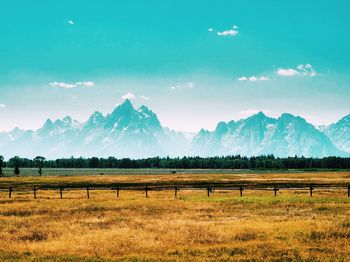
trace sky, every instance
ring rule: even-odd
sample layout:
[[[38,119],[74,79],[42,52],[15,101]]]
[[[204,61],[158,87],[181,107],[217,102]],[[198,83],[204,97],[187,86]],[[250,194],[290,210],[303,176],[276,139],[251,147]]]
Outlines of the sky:
[[[298,0],[288,1],[266,0],[219,0],[213,1],[167,0],[131,0],[125,1],[99,0],[13,0],[1,2],[0,16],[0,131],[9,130],[15,127],[27,129],[38,129],[48,117],[53,120],[69,115],[83,123],[95,110],[107,114],[128,97],[136,107],[144,104],[155,112],[163,125],[176,130],[195,132],[202,128],[213,130],[219,121],[237,120],[261,111],[270,116],[276,117],[285,112],[301,116],[316,125],[333,123],[350,113],[350,2],[346,0]]]

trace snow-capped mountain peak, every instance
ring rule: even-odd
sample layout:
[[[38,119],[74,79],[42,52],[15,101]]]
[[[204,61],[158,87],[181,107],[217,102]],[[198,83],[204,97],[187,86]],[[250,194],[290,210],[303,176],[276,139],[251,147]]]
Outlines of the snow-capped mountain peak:
[[[350,114],[341,119],[336,123],[332,124],[327,127],[323,128],[323,132],[328,136],[333,143],[335,145],[341,150],[350,153]]]
[[[221,121],[213,132],[205,132],[201,130],[193,140],[193,144],[192,151],[194,155],[200,154],[205,156],[216,155],[232,155],[239,154],[249,156],[267,154],[273,154],[277,156],[292,156],[296,155],[311,156],[317,157],[331,155],[342,155],[343,153],[334,146],[324,134],[308,123],[303,118],[289,114],[282,114],[278,119],[270,118],[260,111],[259,113],[241,120],[227,124]]]
[[[95,111],[89,118],[85,124],[85,126],[92,127],[102,125],[105,120],[105,118],[101,112],[97,111]]]
[[[320,157],[334,155],[343,156],[350,151],[350,115],[343,118],[336,123],[322,129],[324,133],[309,123],[303,118],[286,113],[277,118],[272,118],[260,112],[247,118],[236,121],[219,122],[214,131],[202,129],[196,134],[189,135],[162,127],[157,115],[147,107],[143,105],[136,109],[128,99],[118,106],[110,113],[105,116],[97,110],[82,124],[69,116],[53,121],[49,119],[36,131],[27,131],[16,128],[8,132],[0,132],[0,153],[6,157],[17,155],[25,157],[34,157],[39,154],[52,159],[61,157],[80,156],[88,157],[92,156],[105,157],[112,156],[120,158],[128,157],[133,158],[141,158],[155,156],[172,156],[195,155],[203,156],[226,155],[244,155],[249,156],[267,154],[284,157],[297,155],[304,156]],[[190,142],[188,137],[193,138]]]

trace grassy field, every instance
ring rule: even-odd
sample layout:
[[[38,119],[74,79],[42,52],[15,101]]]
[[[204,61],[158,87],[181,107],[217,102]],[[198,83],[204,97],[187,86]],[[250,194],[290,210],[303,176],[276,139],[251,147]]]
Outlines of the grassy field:
[[[43,168],[43,176],[92,176],[101,175],[143,175],[148,174],[152,175],[159,174],[172,174],[174,171],[178,174],[224,174],[262,174],[281,173],[281,170],[275,169],[277,170],[251,169],[155,169],[157,168],[149,169],[145,168],[135,169],[102,169],[86,168],[88,169],[80,168],[51,168],[47,169]],[[290,169],[286,170],[283,170],[284,175],[289,173],[294,174],[299,173],[332,172],[350,172],[350,170],[341,170],[333,169],[335,170],[323,169],[308,169],[304,170],[300,169]],[[38,168],[20,168],[20,177],[27,176],[38,176]],[[10,177],[14,176],[14,172],[13,168],[3,168],[4,175]]]
[[[205,190],[188,191],[182,189],[175,199],[173,191],[151,191],[148,199],[142,191],[121,191],[118,199],[115,191],[97,190],[91,191],[89,200],[84,190],[64,191],[64,198],[60,200],[58,190],[39,190],[35,200],[32,192],[14,192],[12,198],[8,199],[8,192],[0,192],[0,261],[140,261],[211,261],[248,260],[349,261],[350,254],[350,199],[345,188],[331,189],[316,189],[312,198],[306,190],[281,190],[275,198],[273,192],[264,190],[245,190],[242,199],[237,191],[215,190],[208,199]],[[133,174],[122,173],[111,173],[100,175],[61,176],[57,173],[48,175],[49,169],[44,177],[35,177],[29,176],[0,178],[0,187],[10,185],[28,187],[35,185],[56,185],[60,186],[90,184],[148,184],[185,183],[212,184],[224,182],[261,184],[266,183],[328,183],[345,185],[350,184],[350,172],[273,173],[261,173],[205,174],[169,174],[168,171],[151,174],[146,172]]]

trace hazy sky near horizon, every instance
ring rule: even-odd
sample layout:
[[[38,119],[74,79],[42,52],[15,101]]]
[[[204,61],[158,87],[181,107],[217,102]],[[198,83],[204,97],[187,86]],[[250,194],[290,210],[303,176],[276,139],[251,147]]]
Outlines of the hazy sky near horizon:
[[[135,106],[145,104],[155,112],[164,126],[183,131],[197,131],[201,128],[214,129],[218,121],[238,120],[260,111],[274,117],[286,112],[305,117],[310,122],[318,125],[331,123],[350,113],[350,2],[346,0],[296,0],[292,1],[258,0],[219,0],[215,1],[163,0],[98,1],[70,0],[13,0],[1,2],[0,16],[0,130],[10,130],[16,126],[27,129],[38,129],[47,118],[55,119],[69,115],[80,121],[85,121],[96,109],[107,115],[125,98],[130,98]]]

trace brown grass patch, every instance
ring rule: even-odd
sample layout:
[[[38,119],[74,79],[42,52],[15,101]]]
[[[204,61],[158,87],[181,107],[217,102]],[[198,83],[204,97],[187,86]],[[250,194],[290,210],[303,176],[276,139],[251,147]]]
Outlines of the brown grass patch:
[[[122,191],[119,198],[111,191],[90,191],[90,199],[86,199],[86,191],[64,191],[64,199],[59,199],[59,192],[52,190],[37,192],[37,199],[33,199],[32,193],[16,194],[9,200],[6,192],[0,192],[0,261],[113,261],[117,260],[136,261],[214,261],[255,260],[290,261],[295,260],[346,261],[350,255],[350,200],[343,189],[325,190],[315,190],[311,199],[306,191],[280,191],[276,198],[271,191],[245,191],[243,198],[239,197],[239,192],[219,190],[215,192],[208,198],[205,191],[180,191],[176,200],[173,191],[149,192],[149,198],[145,197],[144,192],[134,191]],[[297,174],[300,179],[311,179],[308,175]],[[129,179],[146,179],[129,175]],[[338,175],[337,179],[346,179]],[[170,179],[163,175],[161,179]],[[66,183],[70,178],[64,177]]]

